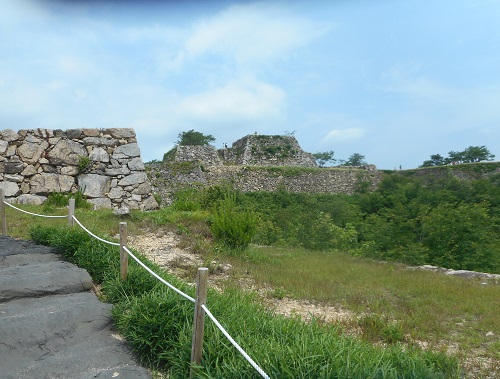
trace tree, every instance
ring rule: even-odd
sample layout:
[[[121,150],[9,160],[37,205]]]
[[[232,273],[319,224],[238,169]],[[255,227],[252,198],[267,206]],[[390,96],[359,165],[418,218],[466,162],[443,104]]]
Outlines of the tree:
[[[355,153],[351,155],[346,162],[342,164],[345,166],[362,166],[367,164],[367,162],[365,160],[365,156],[358,153]]]
[[[318,152],[314,154],[313,155],[317,162],[320,167],[324,167],[324,165],[328,162],[334,162],[337,160],[333,158],[334,154],[333,150],[329,151],[323,152]]]
[[[468,148],[464,150],[462,155],[463,159],[463,161],[468,162],[469,162],[492,161],[495,157],[495,155],[491,154],[485,146],[469,146]]]
[[[216,140],[212,135],[205,135],[201,132],[197,132],[192,129],[186,132],[179,132],[178,139],[175,144],[182,146],[197,146],[208,145]]]
[[[424,161],[421,167],[427,167],[444,165],[445,163],[445,159],[439,154],[433,154],[435,155],[431,155],[431,159],[429,160]]]
[[[488,149],[484,146],[470,146],[463,151],[450,151],[447,158],[443,158],[440,154],[431,155],[431,159],[424,161],[420,167],[427,167],[444,165],[449,164],[456,162],[468,162],[468,163],[484,161],[492,161],[496,155],[491,154]]]

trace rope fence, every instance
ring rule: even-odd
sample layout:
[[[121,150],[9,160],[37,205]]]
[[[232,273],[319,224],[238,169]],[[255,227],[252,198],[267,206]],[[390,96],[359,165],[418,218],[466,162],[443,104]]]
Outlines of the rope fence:
[[[7,202],[5,202],[3,203],[14,209],[23,213],[30,215],[47,218],[66,218],[69,216],[65,215],[43,215],[26,211],[15,206]]]
[[[270,378],[230,335],[210,311],[205,304],[206,300],[208,268],[198,268],[196,283],[196,299],[186,294],[162,278],[148,267],[126,247],[127,235],[127,222],[120,222],[120,243],[111,242],[99,237],[93,233],[80,222],[74,215],[75,205],[75,199],[69,199],[68,215],[61,215],[55,216],[45,215],[29,212],[19,208],[5,201],[4,192],[3,188],[0,188],[0,214],[2,235],[7,235],[7,225],[5,211],[5,205],[26,214],[38,217],[49,218],[67,218],[69,226],[73,226],[75,222],[86,232],[95,239],[107,244],[120,247],[120,273],[122,280],[126,280],[128,269],[128,255],[150,274],[162,283],[181,296],[195,304],[193,327],[193,337],[191,357],[191,377],[194,373],[194,365],[201,365],[204,328],[204,317],[206,314],[214,324],[237,350],[260,375],[264,379]]]

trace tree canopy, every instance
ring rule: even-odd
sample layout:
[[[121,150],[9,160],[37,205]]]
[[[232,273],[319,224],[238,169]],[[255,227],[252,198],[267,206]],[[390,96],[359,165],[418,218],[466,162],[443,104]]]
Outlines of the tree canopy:
[[[451,151],[448,153],[448,157],[444,158],[439,154],[435,154],[430,156],[431,159],[424,161],[420,167],[427,167],[445,165],[455,163],[468,163],[484,161],[492,161],[496,155],[491,154],[488,149],[484,146],[470,146],[463,151]]]
[[[365,156],[358,153],[354,153],[348,158],[349,159],[342,164],[345,166],[362,166],[367,164],[367,162],[365,160]]]
[[[313,153],[313,155],[319,166],[320,167],[324,167],[324,165],[328,162],[334,162],[337,160],[333,158],[334,154],[334,150],[329,150],[331,151]]]
[[[193,129],[186,132],[179,132],[178,139],[175,144],[182,146],[199,146],[208,145],[216,140],[212,135],[204,135],[203,133],[195,131]]]

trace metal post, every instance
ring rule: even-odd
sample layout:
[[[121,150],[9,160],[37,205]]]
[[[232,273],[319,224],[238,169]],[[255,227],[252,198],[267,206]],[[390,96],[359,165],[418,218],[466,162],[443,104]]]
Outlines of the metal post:
[[[127,222],[120,222],[119,226],[120,236],[120,276],[123,281],[127,278],[128,270],[128,254],[124,248],[127,244],[127,240],[128,236],[127,231]]]
[[[5,198],[4,189],[0,187],[0,209],[1,227],[1,231],[2,235],[7,235],[6,219],[5,206],[4,202]]]
[[[196,280],[196,295],[194,316],[192,344],[191,361],[191,377],[193,377],[195,368],[194,365],[200,365],[202,358],[203,341],[204,333],[204,321],[205,313],[201,306],[206,303],[207,291],[208,268],[198,268]]]
[[[74,219],[73,219],[75,212],[75,200],[74,198],[70,198],[69,200],[68,217],[68,225],[69,227],[73,227],[74,225]]]

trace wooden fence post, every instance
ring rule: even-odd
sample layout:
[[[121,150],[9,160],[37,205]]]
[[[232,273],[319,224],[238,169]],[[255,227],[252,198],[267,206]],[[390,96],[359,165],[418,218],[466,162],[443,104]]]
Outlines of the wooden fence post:
[[[196,280],[196,294],[194,315],[193,336],[192,341],[191,364],[191,377],[193,377],[195,368],[194,365],[200,365],[202,358],[203,341],[204,331],[204,322],[205,312],[202,308],[201,305],[206,303],[207,291],[208,268],[198,268]]]
[[[73,217],[75,212],[75,200],[74,198],[70,198],[69,200],[68,217],[68,225],[69,227],[73,227],[74,225],[74,221]]]
[[[127,223],[125,222],[120,222],[119,226],[120,236],[120,276],[123,281],[127,278],[128,270],[128,254],[125,250],[124,248],[127,244],[127,237],[128,239],[127,230]]]
[[[5,208],[4,199],[5,199],[4,190],[3,188],[0,188],[0,205],[1,231],[2,235],[7,235],[6,218]]]

